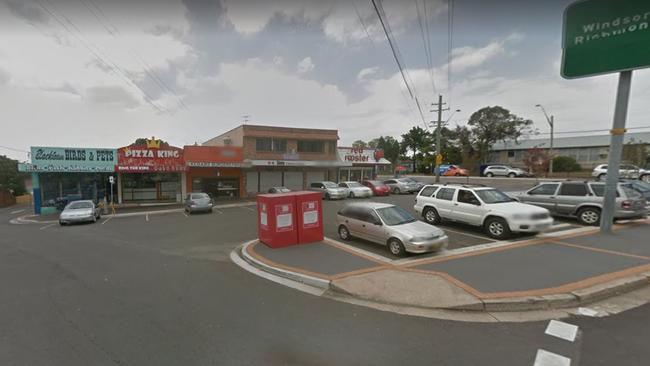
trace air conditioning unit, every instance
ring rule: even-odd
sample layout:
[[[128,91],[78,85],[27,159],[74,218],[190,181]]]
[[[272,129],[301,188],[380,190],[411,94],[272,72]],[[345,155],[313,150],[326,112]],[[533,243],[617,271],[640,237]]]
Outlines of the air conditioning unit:
[[[229,146],[232,145],[232,141],[231,138],[227,137],[225,138],[224,138],[223,142],[225,146]]]

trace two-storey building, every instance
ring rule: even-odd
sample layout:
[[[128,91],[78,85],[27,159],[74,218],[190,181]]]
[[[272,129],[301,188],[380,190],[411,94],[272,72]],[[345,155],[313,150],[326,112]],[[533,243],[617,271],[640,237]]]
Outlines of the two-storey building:
[[[293,190],[303,190],[312,182],[328,180],[338,181],[338,167],[353,165],[339,159],[337,146],[338,138],[338,130],[295,128],[253,125],[242,125],[204,142],[204,146],[226,146],[243,147],[244,165],[241,185],[246,189],[241,193],[248,195],[267,192],[273,186],[285,186]]]

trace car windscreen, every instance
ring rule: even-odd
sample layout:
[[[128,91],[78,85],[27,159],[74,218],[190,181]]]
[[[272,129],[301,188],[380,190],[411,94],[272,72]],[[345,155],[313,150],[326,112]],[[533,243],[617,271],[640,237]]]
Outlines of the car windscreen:
[[[399,225],[416,221],[416,219],[408,212],[402,208],[397,206],[393,206],[389,207],[381,208],[376,210],[379,215],[384,222],[389,226]]]
[[[501,203],[514,201],[513,199],[501,191],[496,189],[484,189],[482,190],[476,190],[475,193],[479,196],[481,200],[487,204]]]
[[[368,181],[371,185],[376,186],[383,186],[384,184],[384,182],[380,181],[372,180],[374,181]]]
[[[203,193],[199,193],[197,194],[193,194],[191,195],[191,199],[209,199],[209,196],[207,194]]]
[[[330,182],[325,182],[323,183],[326,188],[336,188],[338,187],[336,183]]]
[[[352,188],[363,187],[360,183],[356,182],[349,182],[348,185],[348,187]]]
[[[93,208],[93,204],[89,202],[73,202],[75,203],[71,203],[68,207],[68,209],[76,210],[77,209],[86,209]]]

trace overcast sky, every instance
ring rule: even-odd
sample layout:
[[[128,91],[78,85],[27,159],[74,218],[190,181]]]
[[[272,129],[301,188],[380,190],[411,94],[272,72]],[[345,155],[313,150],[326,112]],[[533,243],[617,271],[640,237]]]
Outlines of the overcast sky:
[[[27,154],[6,149],[28,150],[30,146],[121,147],[140,137],[154,135],[179,146],[208,139],[242,123],[245,114],[253,124],[338,129],[342,146],[358,139],[368,140],[381,135],[399,136],[414,125],[424,125],[404,85],[377,16],[370,0],[271,1],[223,0],[146,1],[142,0],[0,0],[0,153],[23,161]],[[542,113],[533,106],[541,102],[556,118],[556,131],[603,129],[611,127],[617,77],[613,75],[566,81],[559,76],[562,13],[569,0],[454,0],[451,79],[448,66],[448,1],[439,0],[386,0],[382,3],[407,70],[428,121],[432,119],[431,106],[439,92],[452,109],[463,110],[451,117],[452,124],[463,124],[474,111],[485,106],[500,105],[519,115],[534,120],[541,133],[549,131]],[[650,71],[635,71],[627,126],[649,126]],[[424,44],[431,45],[432,74],[429,71]]]

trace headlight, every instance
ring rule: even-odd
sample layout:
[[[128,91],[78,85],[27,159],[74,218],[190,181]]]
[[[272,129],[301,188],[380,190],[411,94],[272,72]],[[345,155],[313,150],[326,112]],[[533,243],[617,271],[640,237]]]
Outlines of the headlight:
[[[530,215],[520,214],[514,214],[512,217],[516,220],[523,220],[528,218],[529,216]]]

